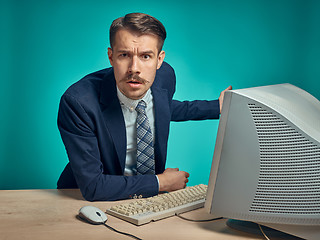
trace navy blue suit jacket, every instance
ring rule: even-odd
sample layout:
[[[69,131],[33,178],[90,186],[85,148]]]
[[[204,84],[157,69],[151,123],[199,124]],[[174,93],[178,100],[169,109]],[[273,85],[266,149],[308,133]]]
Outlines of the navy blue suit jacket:
[[[126,153],[126,132],[124,119],[117,95],[116,84],[112,67],[88,75],[70,87],[63,95],[60,102],[58,117],[58,127],[69,158],[69,162],[58,180],[58,188],[80,188],[84,198],[90,201],[99,200],[114,200],[130,198],[136,195],[146,197],[158,194],[158,183],[155,175],[124,176]],[[219,119],[219,100],[209,101],[187,101],[181,102],[172,99],[174,94],[176,81],[174,72],[170,65],[164,62],[156,74],[155,80],[151,88],[153,96],[155,112],[155,168],[156,174],[162,173],[165,168],[170,121],[178,121],[212,119]]]

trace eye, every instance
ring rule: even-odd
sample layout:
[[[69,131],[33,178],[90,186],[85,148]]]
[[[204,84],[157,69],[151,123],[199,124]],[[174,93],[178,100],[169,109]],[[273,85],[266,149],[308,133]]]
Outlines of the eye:
[[[151,58],[151,56],[147,54],[143,54],[145,55],[142,55],[142,58],[145,60],[147,60]]]
[[[122,51],[118,53],[118,58],[126,58],[130,57],[130,53]]]

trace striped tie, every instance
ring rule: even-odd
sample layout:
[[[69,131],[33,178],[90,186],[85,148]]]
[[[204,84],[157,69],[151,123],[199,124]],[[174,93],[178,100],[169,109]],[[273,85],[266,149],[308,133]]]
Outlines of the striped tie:
[[[137,114],[137,175],[148,174],[155,174],[155,162],[154,157],[153,138],[148,119],[145,112],[146,104],[142,99],[138,104],[136,108]]]

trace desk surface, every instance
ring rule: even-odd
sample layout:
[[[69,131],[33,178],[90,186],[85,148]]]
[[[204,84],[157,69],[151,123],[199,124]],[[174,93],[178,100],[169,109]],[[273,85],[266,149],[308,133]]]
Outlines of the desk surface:
[[[92,225],[84,222],[77,219],[76,216],[80,208],[86,205],[91,205],[99,208],[104,211],[111,206],[120,202],[88,202],[83,199],[79,190],[75,189],[69,190],[0,190],[0,238],[4,240],[27,239],[37,240],[40,239],[74,239],[97,240],[104,239],[133,239],[114,232],[101,225]],[[175,216],[155,222],[144,225],[138,227],[132,224],[108,215],[108,219],[107,223],[118,230],[127,232],[135,235],[143,239],[164,239],[168,240],[173,239],[226,239],[230,240],[257,239],[264,239],[261,237],[244,233],[231,229],[225,225],[225,220],[221,220],[210,222],[191,222],[183,220]],[[210,218],[203,208],[182,214],[185,217],[195,219],[203,219]]]

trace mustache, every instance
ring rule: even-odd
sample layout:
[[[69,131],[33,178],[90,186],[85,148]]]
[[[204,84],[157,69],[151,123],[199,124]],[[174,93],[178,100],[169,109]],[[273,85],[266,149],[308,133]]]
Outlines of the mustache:
[[[149,81],[143,78],[142,78],[136,74],[130,74],[128,75],[121,80],[126,81],[134,80],[144,84],[149,82]]]

